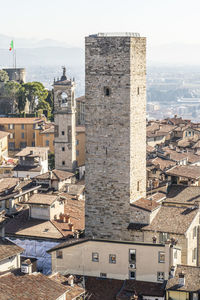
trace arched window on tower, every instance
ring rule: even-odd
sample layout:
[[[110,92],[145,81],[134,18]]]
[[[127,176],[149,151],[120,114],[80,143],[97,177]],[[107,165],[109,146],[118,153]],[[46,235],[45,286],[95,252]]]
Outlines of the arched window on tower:
[[[67,97],[68,98],[66,93],[64,92],[62,92],[61,97],[61,107],[67,107],[68,105],[67,99],[68,101]]]

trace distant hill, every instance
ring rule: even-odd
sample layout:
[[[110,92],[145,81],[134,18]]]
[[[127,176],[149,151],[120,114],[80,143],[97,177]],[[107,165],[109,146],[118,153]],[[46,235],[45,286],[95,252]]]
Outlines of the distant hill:
[[[16,48],[17,58],[17,67],[40,66],[66,65],[72,67],[84,66],[84,53],[83,49],[79,48],[54,47],[42,47],[38,48]],[[11,67],[12,65],[12,54],[9,50],[5,49],[0,49],[0,67],[6,67],[4,66]]]

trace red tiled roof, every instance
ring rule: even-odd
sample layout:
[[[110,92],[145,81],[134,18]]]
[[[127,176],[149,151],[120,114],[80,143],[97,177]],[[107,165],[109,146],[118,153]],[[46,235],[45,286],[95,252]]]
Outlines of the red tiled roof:
[[[62,296],[62,295],[66,293],[67,289],[63,285],[56,282],[52,280],[46,276],[40,273],[36,273],[28,275],[18,276],[13,274],[9,273],[4,275],[0,276],[0,299],[8,300],[12,299],[19,300],[29,300],[27,299],[36,300],[46,300],[48,297],[48,300],[55,300]]]
[[[6,118],[0,117],[0,124],[32,124],[39,123],[44,121],[44,119],[40,118]]]

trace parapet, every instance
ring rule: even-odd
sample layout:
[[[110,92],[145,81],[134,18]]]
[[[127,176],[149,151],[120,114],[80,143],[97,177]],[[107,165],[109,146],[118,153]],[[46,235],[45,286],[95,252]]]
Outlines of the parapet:
[[[127,32],[109,32],[105,33],[100,33],[89,35],[89,37],[140,37],[140,34],[139,33]]]

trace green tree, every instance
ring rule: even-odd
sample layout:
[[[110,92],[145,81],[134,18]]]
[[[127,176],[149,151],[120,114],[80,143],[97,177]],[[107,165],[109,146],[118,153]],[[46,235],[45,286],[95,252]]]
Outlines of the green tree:
[[[37,106],[41,101],[45,100],[48,94],[48,92],[45,88],[42,83],[38,82],[29,82],[22,85],[24,88],[24,97],[29,100],[30,106],[30,113],[35,112]]]
[[[51,108],[49,104],[49,103],[44,100],[39,100],[37,107],[37,110],[42,110],[44,114],[45,114],[47,118],[50,118],[51,116]]]
[[[52,170],[55,168],[55,155],[53,153],[49,153],[48,155],[48,159],[49,169]]]
[[[5,83],[3,91],[3,95],[9,98],[14,100],[13,111],[14,112],[16,112],[18,109],[18,99],[19,93],[21,86],[20,84],[14,81],[9,81]]]
[[[0,82],[6,83],[5,82],[9,81],[9,77],[6,71],[2,70],[0,70]]]

